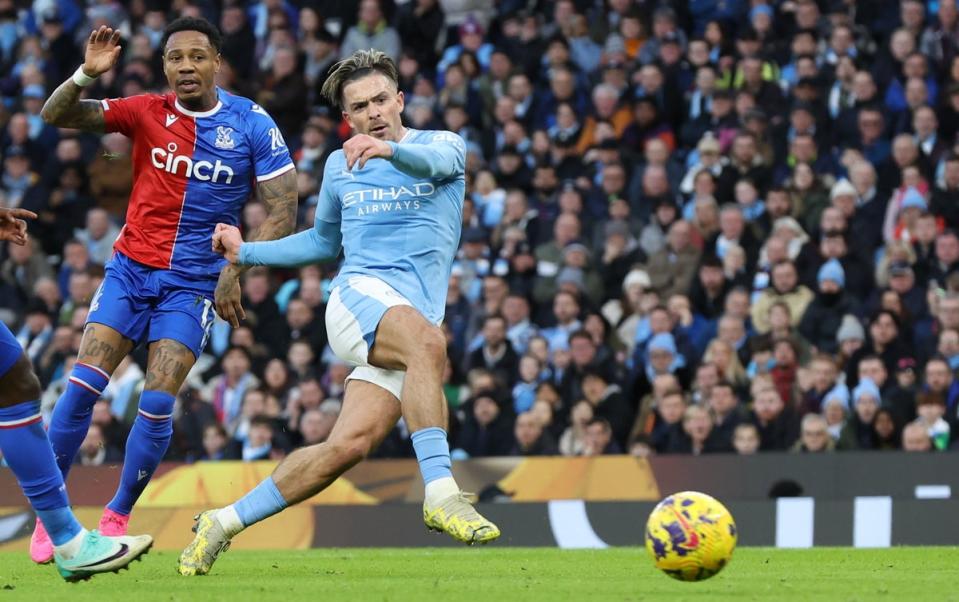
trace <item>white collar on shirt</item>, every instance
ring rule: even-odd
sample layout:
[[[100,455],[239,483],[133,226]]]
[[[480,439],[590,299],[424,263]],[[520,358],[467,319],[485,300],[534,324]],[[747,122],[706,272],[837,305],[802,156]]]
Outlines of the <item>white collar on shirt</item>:
[[[179,101],[179,99],[175,99],[175,106],[178,111],[187,116],[197,118],[210,117],[219,111],[222,107],[222,101],[218,99],[216,105],[210,110],[201,112],[193,111],[186,109]]]

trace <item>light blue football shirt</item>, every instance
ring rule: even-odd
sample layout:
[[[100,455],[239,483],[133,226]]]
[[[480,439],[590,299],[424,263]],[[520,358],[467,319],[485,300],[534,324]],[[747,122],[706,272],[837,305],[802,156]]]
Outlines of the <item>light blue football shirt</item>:
[[[461,137],[451,132],[408,129],[400,143],[390,142],[394,155],[389,159],[370,159],[362,169],[355,165],[352,171],[347,170],[343,150],[334,151],[326,162],[313,229],[274,241],[243,243],[240,252],[240,263],[248,265],[297,266],[336,258],[342,245],[346,258],[332,286],[336,286],[353,276],[362,275],[380,278],[402,295],[431,322],[438,323],[443,317],[452,262],[460,240],[465,189],[465,145]]]

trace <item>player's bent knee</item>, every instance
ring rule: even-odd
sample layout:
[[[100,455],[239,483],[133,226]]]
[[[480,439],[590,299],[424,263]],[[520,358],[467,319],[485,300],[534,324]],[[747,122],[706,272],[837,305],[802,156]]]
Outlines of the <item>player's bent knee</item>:
[[[330,447],[330,451],[336,459],[336,464],[347,469],[363,460],[371,451],[371,447],[372,443],[370,438],[366,436],[356,436],[348,439],[328,442]]]
[[[33,371],[29,360],[26,355],[22,355],[18,360],[0,379],[0,407],[8,407],[31,401],[39,400],[42,392],[39,380]]]
[[[427,361],[431,364],[441,367],[445,365],[447,354],[447,341],[442,331],[438,328],[431,328],[424,331],[419,338],[419,345],[414,359],[421,361]]]

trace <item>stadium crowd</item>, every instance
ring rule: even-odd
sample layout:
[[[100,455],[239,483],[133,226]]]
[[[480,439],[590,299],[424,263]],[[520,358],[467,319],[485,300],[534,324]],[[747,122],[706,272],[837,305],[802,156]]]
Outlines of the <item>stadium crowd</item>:
[[[86,90],[92,99],[164,91],[159,43],[164,25],[177,15],[204,16],[224,33],[219,86],[262,104],[281,128],[298,167],[301,229],[311,226],[325,159],[350,134],[347,124],[318,95],[329,65],[358,48],[381,48],[398,62],[409,127],[453,130],[468,142],[467,185],[462,242],[451,276],[445,323],[450,355],[446,381],[454,458],[504,455],[872,450],[947,451],[959,438],[959,14],[955,0],[857,2],[850,0],[581,0],[233,1],[0,0],[2,204],[37,211],[29,247],[7,246],[0,255],[0,318],[11,325],[41,375],[47,416],[75,360],[84,321],[123,220],[131,183],[130,142],[120,134],[89,136],[48,126],[39,115],[45,97],[75,70],[89,29],[105,24],[124,32],[121,65]],[[221,320],[179,397],[170,460],[276,459],[295,447],[324,441],[336,421],[348,368],[327,347],[324,311],[335,263],[292,270],[251,269],[242,283],[247,320],[236,330]],[[122,363],[95,411],[79,462],[89,465],[119,461],[143,382],[143,348]],[[402,421],[376,454],[385,458],[413,454]],[[246,231],[265,220],[265,208],[252,198],[241,215]]]

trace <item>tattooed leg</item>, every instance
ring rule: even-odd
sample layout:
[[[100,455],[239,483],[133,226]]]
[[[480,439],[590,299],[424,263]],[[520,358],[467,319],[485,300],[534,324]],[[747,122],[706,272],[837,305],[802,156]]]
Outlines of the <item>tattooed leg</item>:
[[[81,343],[77,361],[69,377],[67,384],[54,409],[48,433],[58,464],[65,481],[71,465],[89,429],[94,405],[101,395],[115,369],[132,348],[133,342],[123,337],[118,331],[99,323],[89,323],[86,328]]]
[[[161,339],[150,344],[145,387],[144,390],[151,390],[162,391],[174,396],[178,393],[190,370],[195,362],[195,358],[192,351],[183,344],[171,339]]]
[[[133,342],[126,338],[117,331],[103,324],[91,323],[86,326],[81,343],[77,361],[80,363],[98,368],[110,376],[122,360],[132,350]]]

